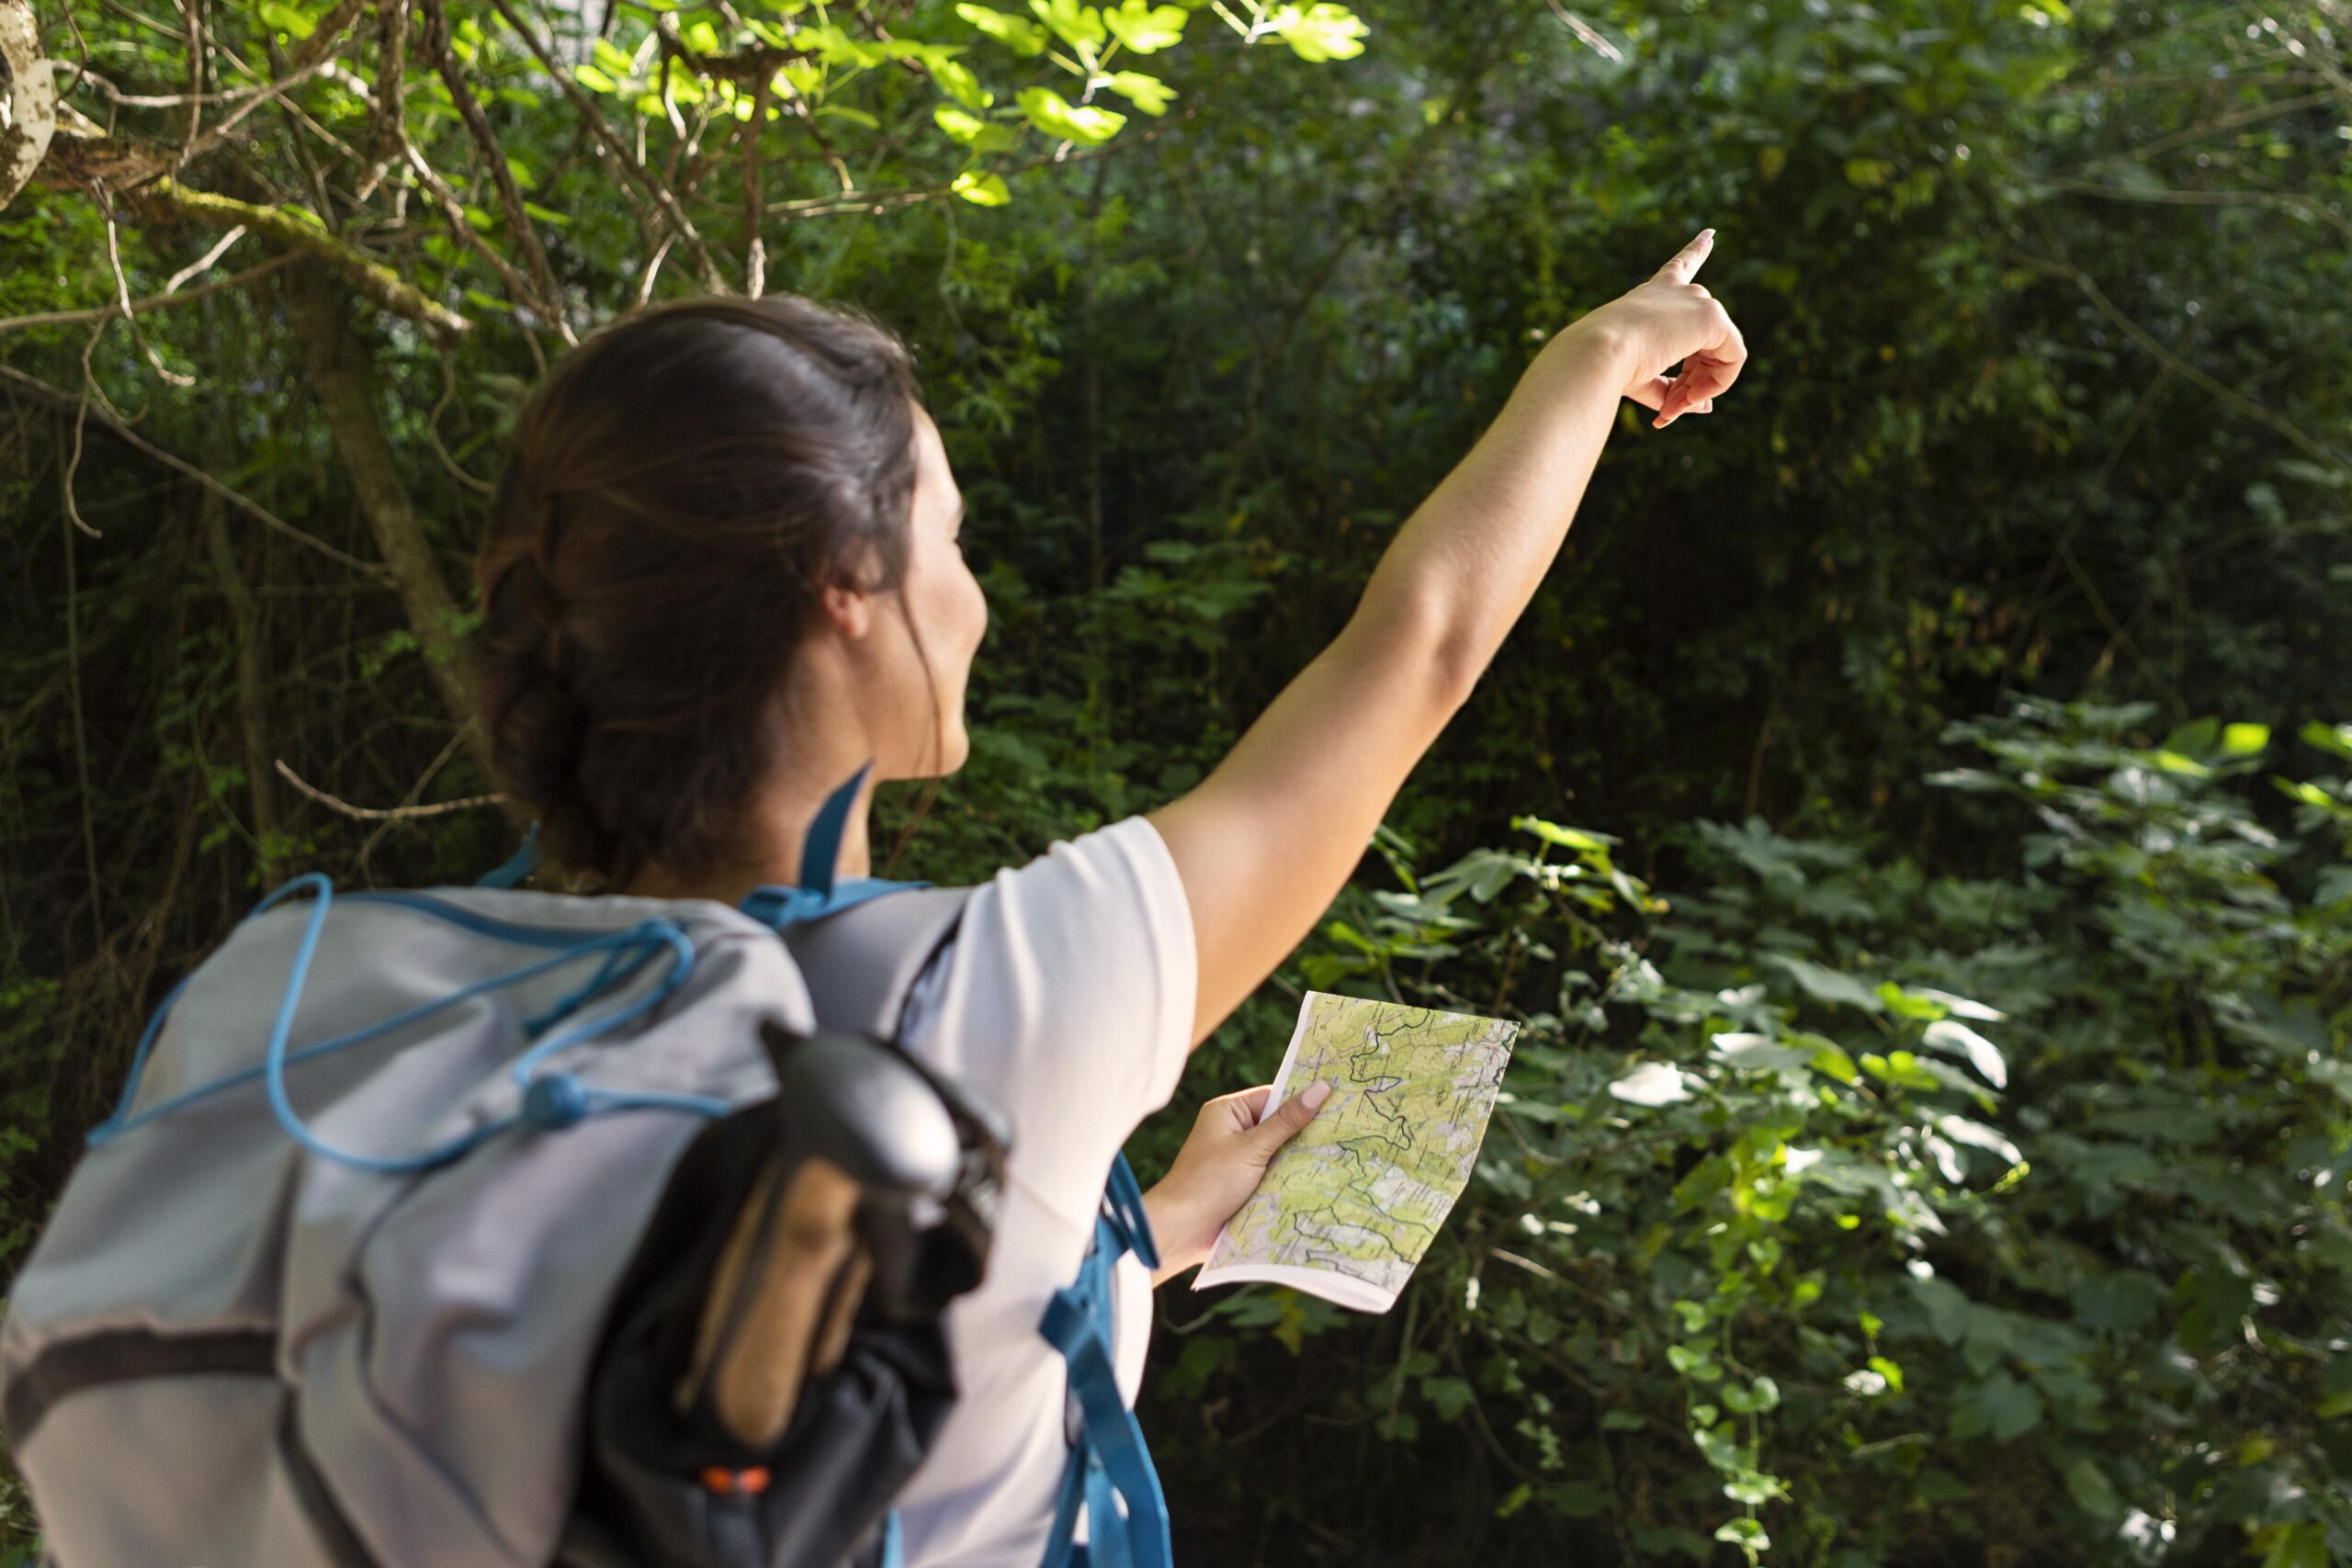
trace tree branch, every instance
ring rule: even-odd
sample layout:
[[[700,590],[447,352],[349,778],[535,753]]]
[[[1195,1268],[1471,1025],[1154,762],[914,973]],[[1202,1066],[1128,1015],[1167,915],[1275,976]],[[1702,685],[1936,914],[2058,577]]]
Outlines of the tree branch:
[[[481,154],[503,208],[508,226],[529,267],[537,297],[537,310],[570,345],[578,342],[566,319],[560,291],[496,134],[452,55],[443,0],[419,0],[424,22],[424,47]]]
[[[100,409],[85,410],[85,400],[18,369],[0,363],[0,378],[23,386],[28,399],[60,412],[93,420],[110,434],[163,465],[188,478],[263,523],[310,548],[375,581],[390,581],[383,567],[355,558],[281,519],[264,507],[216,479],[198,467],[144,438]],[[110,306],[103,314],[115,314]]]
[[[383,308],[419,323],[435,338],[452,341],[469,333],[473,324],[401,279],[392,268],[343,240],[290,215],[285,209],[265,206],[186,186],[164,175],[125,193],[126,198],[158,215],[185,218],[223,226],[241,225],[278,243],[319,258],[346,276],[364,296]]]

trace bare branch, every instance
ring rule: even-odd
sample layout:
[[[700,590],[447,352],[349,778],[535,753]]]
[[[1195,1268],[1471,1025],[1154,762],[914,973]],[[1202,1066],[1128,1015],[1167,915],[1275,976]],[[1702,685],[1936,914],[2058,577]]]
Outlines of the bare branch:
[[[483,160],[505,213],[509,230],[523,253],[535,284],[536,312],[551,324],[569,345],[578,342],[565,317],[560,291],[501,146],[487,116],[471,91],[450,50],[448,28],[442,0],[420,0],[424,24],[424,46],[434,68],[446,85]]]
[[[651,176],[630,150],[622,143],[605,118],[601,107],[560,64],[535,30],[519,17],[508,0],[492,0],[496,9],[582,117],[583,123],[608,155],[608,162],[653,201],[695,257],[705,285],[716,293],[733,293],[717,267],[703,236],[667,186]]]
[[[2171,351],[2115,305],[2088,274],[2068,263],[2040,257],[2012,247],[2011,254],[2024,265],[2042,273],[2072,281],[2098,310],[2145,351],[2231,407],[2276,431],[2303,453],[2326,466],[2341,470],[2347,467],[2345,457],[2307,435],[2289,421]]]
[[[282,758],[274,761],[275,771],[303,795],[342,815],[357,820],[390,821],[440,817],[485,806],[503,804],[509,797],[503,794],[489,794],[447,802],[385,808],[373,808],[355,806],[312,785],[297,774]]]
[[[256,502],[223,484],[195,465],[153,443],[102,411],[85,413],[118,439],[176,472],[181,473],[276,531],[324,556],[375,581],[389,581],[391,575],[382,567],[349,555],[283,520]],[[65,391],[14,367],[0,363],[0,378],[18,383],[31,394],[32,400],[61,412],[84,414],[86,399]],[[100,314],[109,319],[116,313],[110,306]]]

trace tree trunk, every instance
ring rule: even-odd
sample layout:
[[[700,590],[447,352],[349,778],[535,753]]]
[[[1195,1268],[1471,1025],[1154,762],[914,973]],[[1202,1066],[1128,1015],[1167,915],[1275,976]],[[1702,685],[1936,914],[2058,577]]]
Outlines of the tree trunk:
[[[471,654],[460,631],[460,614],[442,578],[379,422],[366,355],[350,331],[346,299],[320,265],[307,264],[288,268],[285,291],[292,327],[357,505],[398,589],[427,670],[483,778],[492,778],[487,739],[476,709]]]
[[[277,884],[278,835],[271,795],[271,761],[264,716],[266,688],[259,621],[235,545],[228,530],[225,503],[218,491],[206,488],[198,498],[199,517],[210,562],[228,610],[234,649],[238,717],[260,884],[266,888]],[[230,467],[229,439],[231,416],[225,397],[211,409],[204,463],[216,473]],[[212,301],[207,299],[203,314],[207,359],[218,362],[214,344]]]

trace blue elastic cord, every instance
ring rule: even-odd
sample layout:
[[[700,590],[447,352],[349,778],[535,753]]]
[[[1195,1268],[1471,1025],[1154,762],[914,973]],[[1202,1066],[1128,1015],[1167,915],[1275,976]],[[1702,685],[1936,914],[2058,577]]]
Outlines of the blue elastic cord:
[[[904,1558],[903,1530],[899,1514],[893,1510],[885,1515],[881,1547],[880,1568],[902,1568]]]
[[[820,896],[832,892],[840,848],[851,810],[874,765],[869,761],[844,784],[830,795],[812,822],[803,843],[798,886]]]
[[[514,985],[572,962],[610,940],[599,938],[596,944],[566,950],[514,971],[482,981],[364,1028],[287,1054],[289,1066],[372,1040],[458,1005],[477,996]],[[95,1145],[178,1109],[262,1077],[266,1069],[260,1063],[197,1086],[130,1117],[127,1112],[143,1076],[148,1048],[188,981],[183,980],[158,1010],[132,1065],[121,1103],[113,1117],[92,1132],[87,1141]],[[348,895],[345,901],[385,901],[382,895]]]
[[[537,1069],[558,1052],[608,1032],[660,1004],[692,974],[693,942],[673,921],[657,920],[580,942],[573,932],[518,925],[482,917],[423,894],[355,894],[356,900],[395,904],[503,941],[561,949],[549,957],[361,1029],[296,1051],[288,1050],[293,1021],[334,892],[326,877],[311,873],[287,883],[255,907],[256,916],[302,890],[315,891],[317,902],[305,925],[261,1064],[207,1081],[133,1117],[128,1113],[166,1018],[189,982],[182,980],[156,1010],[140,1042],[120,1103],[113,1116],[90,1134],[88,1142],[98,1145],[185,1105],[262,1077],[275,1115],[290,1138],[312,1154],[359,1169],[401,1174],[453,1159],[499,1132],[521,1123],[550,1128],[567,1125],[584,1115],[642,1109],[685,1111],[713,1118],[727,1113],[729,1104],[712,1096],[591,1089],[568,1074],[537,1074]],[[607,955],[592,980],[533,1022],[546,1028],[603,990],[629,981],[666,946],[672,963],[655,989],[619,1010],[538,1043],[516,1061],[513,1072],[525,1095],[523,1108],[418,1153],[402,1156],[371,1156],[334,1147],[314,1134],[293,1108],[284,1082],[288,1066],[371,1040],[486,992],[511,986],[595,952]]]
[[[503,890],[515,887],[537,869],[538,855],[537,851],[541,824],[535,820],[529,825],[523,843],[508,860],[478,880],[477,886]]]

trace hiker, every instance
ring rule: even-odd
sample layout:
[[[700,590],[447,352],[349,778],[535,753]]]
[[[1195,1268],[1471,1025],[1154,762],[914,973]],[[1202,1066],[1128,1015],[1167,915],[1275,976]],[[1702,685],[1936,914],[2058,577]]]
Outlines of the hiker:
[[[1623,397],[1655,410],[1657,428],[1710,410],[1746,360],[1737,329],[1694,279],[1713,233],[1545,345],[1487,434],[1391,542],[1351,620],[1201,784],[1161,809],[1082,834],[971,889],[874,877],[866,807],[877,782],[942,778],[965,761],[964,693],[987,608],[958,547],[963,503],[902,344],[867,319],[790,297],[682,301],[624,317],[563,360],[521,411],[481,556],[481,710],[501,784],[538,824],[525,853],[472,888],[338,890],[312,872],[271,893],[160,1005],[135,1048],[127,1084],[12,1284],[0,1338],[0,1419],[60,1568],[209,1561],[300,1568],[1170,1568],[1170,1524],[1134,1413],[1156,1283],[1193,1266],[1321,1100],[1316,1085],[1269,1109],[1264,1087],[1210,1100],[1164,1179],[1142,1191],[1120,1148],[1174,1092],[1187,1056],[1305,936],[1349,876],[1408,772],[1463,704],[1555,555]]]
[[[737,903],[757,886],[802,881],[805,838],[828,795],[868,763],[876,782],[951,774],[967,758],[964,691],[988,621],[981,588],[960,554],[965,506],[903,346],[876,324],[794,298],[695,300],[644,310],[605,330],[560,365],[522,413],[481,560],[485,712],[505,783],[544,826],[550,858],[633,896]],[[1073,839],[981,887],[907,1007],[908,1042],[929,1064],[1000,1105],[1012,1128],[1011,1178],[986,1280],[948,1312],[960,1401],[899,1502],[911,1564],[1035,1568],[1068,1467],[1063,1360],[1037,1330],[1050,1296],[1080,1270],[1112,1159],[1138,1122],[1171,1098],[1186,1057],[1306,934],[1348,878],[1407,773],[1464,702],[1557,552],[1623,397],[1657,411],[1656,425],[1709,411],[1745,361],[1738,330],[1692,277],[1713,246],[1709,231],[1637,288],[1566,328],[1541,351],[1487,436],[1396,535],[1343,631],[1275,700],[1207,779],[1166,807]],[[1167,1179],[1143,1195],[1163,1280],[1196,1263],[1277,1147],[1313,1114],[1305,1094],[1254,1128],[1260,1089],[1210,1101]],[[1114,1352],[1121,1395],[1133,1404],[1149,1327],[1148,1276],[1132,1256],[1119,1263]],[[872,860],[862,794],[839,840],[839,874],[864,877]]]

